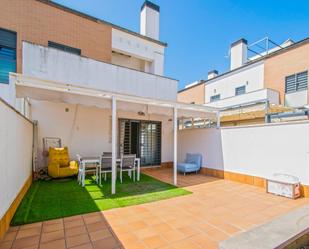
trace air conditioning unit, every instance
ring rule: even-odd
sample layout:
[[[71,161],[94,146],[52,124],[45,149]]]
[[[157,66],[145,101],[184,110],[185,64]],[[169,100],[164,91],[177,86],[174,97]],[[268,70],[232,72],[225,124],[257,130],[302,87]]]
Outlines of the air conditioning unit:
[[[300,182],[298,178],[297,177],[285,174],[280,174],[276,173],[278,174],[274,174],[271,178],[267,179],[266,189],[267,193],[271,193],[277,195],[286,197],[294,199],[300,197]]]

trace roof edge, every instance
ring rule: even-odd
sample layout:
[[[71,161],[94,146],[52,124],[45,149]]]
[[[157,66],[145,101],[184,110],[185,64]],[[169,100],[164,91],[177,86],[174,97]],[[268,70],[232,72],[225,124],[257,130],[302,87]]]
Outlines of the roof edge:
[[[71,8],[55,2],[51,0],[35,0],[37,1],[54,7],[62,10],[68,12],[95,22],[103,24],[108,25],[114,28],[133,35],[137,36],[141,38],[157,44],[162,46],[167,47],[168,45],[167,43],[142,35],[141,34],[123,27],[117,25],[107,21],[97,18],[82,12],[76,10]]]
[[[308,37],[294,43],[289,46],[282,48],[274,52],[249,62],[242,66],[226,72],[219,75],[211,79],[207,80],[202,80],[203,82],[197,84],[180,90],[177,92],[180,93],[195,87],[202,84],[208,84],[206,83],[222,76],[224,76],[228,74],[244,68],[258,62],[271,57],[278,55],[278,54],[286,52],[288,50],[295,48],[304,44],[309,43],[309,37]]]

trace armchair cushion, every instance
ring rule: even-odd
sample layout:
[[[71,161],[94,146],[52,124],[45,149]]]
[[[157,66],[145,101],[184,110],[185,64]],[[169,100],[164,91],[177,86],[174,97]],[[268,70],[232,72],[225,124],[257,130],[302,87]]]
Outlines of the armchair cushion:
[[[68,149],[69,148],[66,147],[62,148],[50,148],[49,150],[49,154],[48,173],[49,175],[54,178],[59,178],[71,176],[76,175],[78,172],[78,163],[75,161],[69,161],[69,154]]]
[[[202,155],[200,154],[192,154],[188,153],[187,152],[185,161],[186,162],[177,164],[177,170],[185,173],[190,172],[199,171],[202,165]]]

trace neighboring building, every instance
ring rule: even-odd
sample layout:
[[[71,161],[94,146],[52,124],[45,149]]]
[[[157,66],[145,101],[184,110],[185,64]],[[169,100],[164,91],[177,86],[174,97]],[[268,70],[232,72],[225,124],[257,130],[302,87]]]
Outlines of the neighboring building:
[[[308,97],[309,43],[309,39],[305,39],[296,43],[290,40],[283,43],[249,58],[248,59],[247,51],[253,51],[245,39],[241,39],[231,44],[230,55],[230,71],[219,75],[216,70],[209,72],[207,80],[200,83],[189,86],[178,92],[178,100],[183,102],[190,103],[201,99],[201,88],[204,92],[204,105],[225,109],[229,117],[223,117],[222,121],[230,121],[226,124],[253,123],[264,122],[265,113],[263,110],[269,105],[269,112],[279,112],[306,106],[309,102]],[[250,113],[253,115],[244,115],[241,117],[240,112],[245,113]]]

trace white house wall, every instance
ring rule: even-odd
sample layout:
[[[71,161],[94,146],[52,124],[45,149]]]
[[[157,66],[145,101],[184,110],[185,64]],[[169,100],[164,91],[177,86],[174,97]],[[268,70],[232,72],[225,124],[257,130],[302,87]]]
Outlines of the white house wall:
[[[33,132],[33,124],[17,113],[12,109],[0,101],[0,115],[1,119],[0,124],[0,198],[0,219],[4,215],[21,190],[27,180],[28,180],[32,173],[32,154]]]
[[[165,47],[161,45],[154,42],[149,41],[120,30],[116,29],[112,29],[112,50],[129,55],[149,62],[153,64],[153,68],[152,68],[147,72],[153,73],[159,75],[164,75],[164,53]]]
[[[253,64],[249,66],[244,67],[224,75],[217,77],[212,80],[208,81],[205,86],[205,104],[209,103],[211,96],[215,95],[220,94],[220,98],[223,99],[235,96],[235,88],[241,86],[246,85],[246,93],[258,90],[264,88],[264,62],[262,61]]]
[[[42,141],[44,137],[59,137],[62,141],[62,146],[68,146],[71,158],[76,160],[76,154],[91,156],[96,156],[100,155],[105,151],[111,151],[111,110],[107,109],[62,103],[56,103],[44,101],[39,101],[31,100],[32,112],[32,119],[38,121],[38,151],[39,163],[42,167],[43,161],[42,155],[43,147]],[[118,118],[138,119],[158,121],[162,121],[162,139],[161,162],[168,162],[173,160],[173,143],[172,122],[168,120],[170,116],[156,115],[153,114],[142,117],[133,112],[117,111]]]
[[[158,99],[175,101],[177,98],[177,92],[178,82],[172,79],[131,69],[102,62],[65,52],[52,48],[45,47],[24,42],[23,45],[23,74],[28,76],[76,85],[84,86],[111,92],[139,96],[154,99]]]
[[[203,166],[209,168],[267,178],[272,176],[275,173],[280,173],[293,175],[299,178],[303,184],[309,185],[309,138],[304,134],[309,134],[309,122],[303,123],[287,123],[241,127],[223,128],[219,130],[215,129],[200,129],[184,130],[180,131],[178,136],[179,140],[178,146],[179,150],[179,159],[183,160],[186,152],[197,152],[202,153],[204,161]]]

